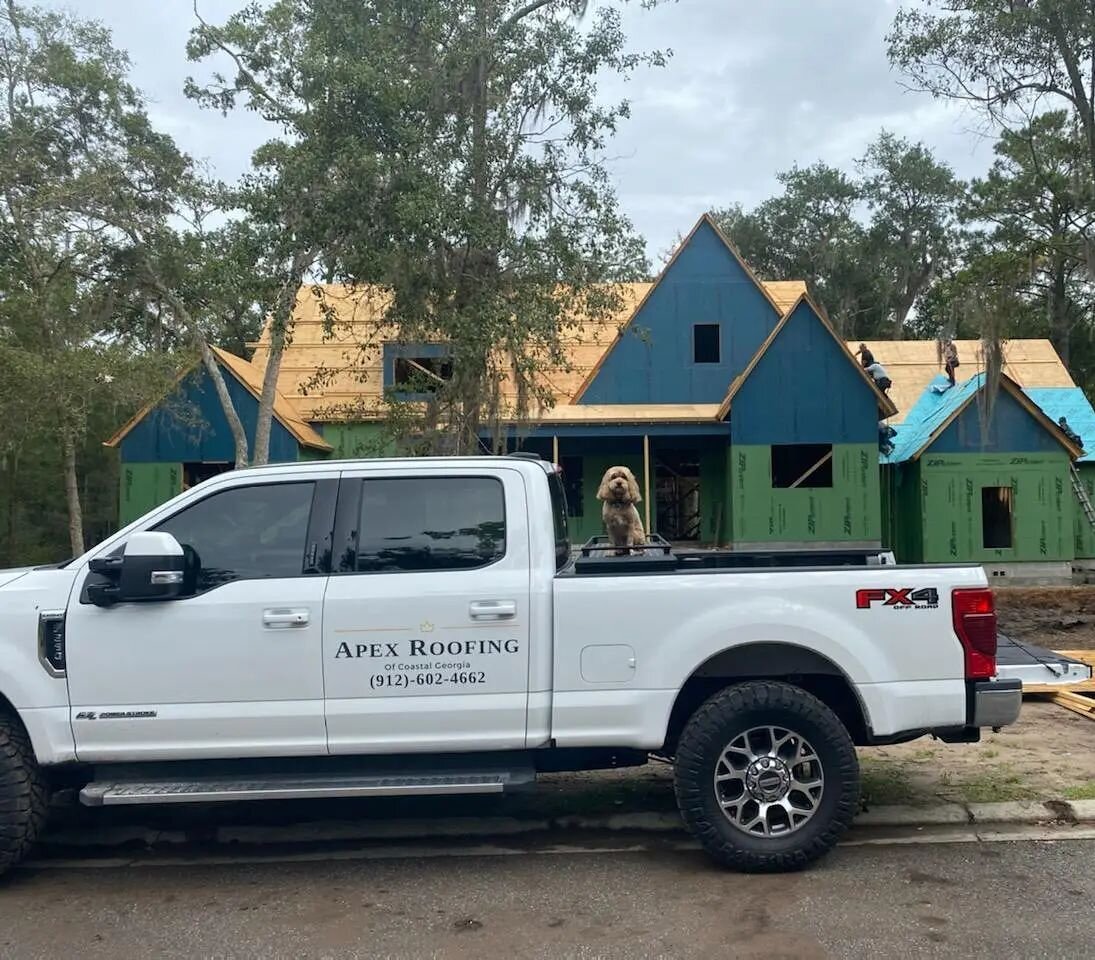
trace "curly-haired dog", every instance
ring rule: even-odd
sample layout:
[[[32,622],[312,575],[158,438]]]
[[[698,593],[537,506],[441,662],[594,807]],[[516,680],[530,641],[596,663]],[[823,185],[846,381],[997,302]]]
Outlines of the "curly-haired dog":
[[[597,493],[597,498],[603,502],[602,519],[609,541],[618,548],[617,555],[628,555],[631,547],[641,547],[646,539],[644,528],[635,505],[642,500],[637,481],[632,471],[625,466],[612,466],[605,472]]]

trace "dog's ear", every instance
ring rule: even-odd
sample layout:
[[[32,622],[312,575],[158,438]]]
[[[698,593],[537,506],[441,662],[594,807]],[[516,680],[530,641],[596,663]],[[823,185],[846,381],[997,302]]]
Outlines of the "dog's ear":
[[[613,468],[610,468],[604,473],[596,495],[597,500],[605,501],[611,499],[611,492],[608,487],[608,484]]]
[[[642,501],[640,490],[637,480],[634,474],[628,469],[626,474],[630,498],[633,503],[638,503]]]

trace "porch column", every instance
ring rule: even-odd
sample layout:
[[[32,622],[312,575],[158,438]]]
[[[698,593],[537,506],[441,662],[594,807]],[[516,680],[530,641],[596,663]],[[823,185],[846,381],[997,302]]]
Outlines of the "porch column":
[[[649,435],[644,434],[643,439],[644,473],[644,528],[648,538],[652,535],[651,524],[650,481],[650,454]]]
[[[559,463],[559,439],[557,435],[553,435],[552,440],[552,460],[553,464],[558,465]]]

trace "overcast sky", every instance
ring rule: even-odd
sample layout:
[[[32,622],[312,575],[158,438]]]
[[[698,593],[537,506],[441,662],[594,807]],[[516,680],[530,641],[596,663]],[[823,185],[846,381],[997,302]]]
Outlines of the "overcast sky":
[[[886,61],[884,39],[899,0],[680,0],[651,11],[629,8],[624,23],[633,48],[670,47],[674,54],[666,68],[638,73],[628,84],[611,84],[604,92],[625,95],[632,101],[632,117],[614,141],[612,165],[623,207],[647,241],[649,255],[656,260],[707,209],[739,201],[749,207],[774,193],[776,172],[819,159],[849,169],[882,127],[930,146],[964,178],[983,172],[992,159],[991,143],[976,133],[976,120],[958,108],[905,90]],[[227,118],[198,108],[181,94],[185,77],[205,67],[186,62],[184,45],[193,21],[192,0],[46,0],[47,6],[64,7],[105,23],[133,61],[133,80],[149,95],[153,119],[193,156],[208,161],[217,175],[230,180],[245,170],[251,150],[270,134],[260,119],[241,111]],[[204,18],[217,23],[243,5],[243,0],[198,0]]]

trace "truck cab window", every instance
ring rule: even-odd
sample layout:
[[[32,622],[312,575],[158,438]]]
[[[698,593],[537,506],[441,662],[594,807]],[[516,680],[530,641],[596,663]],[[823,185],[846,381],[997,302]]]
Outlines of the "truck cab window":
[[[203,592],[231,581],[245,579],[300,577],[302,573],[307,532],[315,484],[304,482],[232,488],[209,496],[158,525],[155,529],[172,534],[184,547],[194,551],[198,563],[197,590]]]
[[[503,486],[498,479],[483,477],[438,477],[434,478],[371,479],[363,480],[356,565],[356,572],[432,571],[472,569],[487,566],[505,555],[505,515]]]

